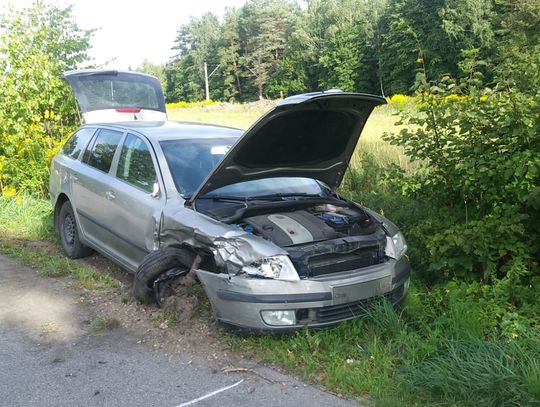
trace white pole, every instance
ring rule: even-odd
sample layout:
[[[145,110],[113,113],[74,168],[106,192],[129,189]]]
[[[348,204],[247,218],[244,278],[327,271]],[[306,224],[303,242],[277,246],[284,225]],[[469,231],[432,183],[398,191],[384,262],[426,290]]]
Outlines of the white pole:
[[[205,60],[204,65],[205,82],[205,86],[206,100],[208,101],[210,100],[209,93],[209,86],[208,77],[207,64]]]

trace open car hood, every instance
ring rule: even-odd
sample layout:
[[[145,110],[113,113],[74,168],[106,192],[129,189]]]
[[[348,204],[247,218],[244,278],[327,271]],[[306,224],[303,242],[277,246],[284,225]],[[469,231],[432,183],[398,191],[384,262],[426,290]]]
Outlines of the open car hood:
[[[372,95],[337,91],[329,91],[297,95],[285,99],[263,116],[241,136],[207,177],[190,199],[191,202],[208,192],[230,184],[257,179],[275,177],[305,177],[319,180],[334,190],[340,185],[363,128],[370,114],[376,106],[386,103],[384,98]]]
[[[162,121],[167,119],[164,96],[159,80],[153,76],[130,71],[100,70],[86,69],[88,70],[77,70],[65,72],[62,77],[68,82],[77,101],[85,123],[119,122],[133,120]]]

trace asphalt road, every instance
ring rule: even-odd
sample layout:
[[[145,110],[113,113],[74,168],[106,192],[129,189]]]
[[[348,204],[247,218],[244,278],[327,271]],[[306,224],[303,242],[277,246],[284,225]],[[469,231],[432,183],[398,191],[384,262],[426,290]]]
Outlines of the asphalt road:
[[[355,402],[339,398],[273,370],[248,361],[243,362],[244,372],[226,373],[212,365],[203,357],[189,357],[153,349],[140,341],[138,336],[121,328],[109,330],[100,335],[92,334],[89,324],[95,312],[91,307],[79,303],[80,288],[63,280],[44,278],[37,275],[36,271],[22,266],[7,256],[0,254],[0,406],[221,406],[359,406]]]

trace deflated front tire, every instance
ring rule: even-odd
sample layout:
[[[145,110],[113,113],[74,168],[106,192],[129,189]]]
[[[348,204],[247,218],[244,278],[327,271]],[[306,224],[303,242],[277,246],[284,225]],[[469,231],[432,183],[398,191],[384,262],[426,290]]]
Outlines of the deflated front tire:
[[[196,255],[186,250],[173,247],[165,247],[152,252],[147,255],[139,266],[134,278],[133,289],[133,294],[136,299],[146,304],[157,302],[154,292],[153,286],[155,281],[163,274],[172,269],[183,269],[186,275],[189,272]]]

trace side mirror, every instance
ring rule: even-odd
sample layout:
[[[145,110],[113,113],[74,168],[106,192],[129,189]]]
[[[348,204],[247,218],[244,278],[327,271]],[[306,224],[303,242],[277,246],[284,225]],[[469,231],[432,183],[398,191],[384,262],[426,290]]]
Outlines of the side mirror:
[[[153,185],[153,187],[152,191],[150,195],[155,198],[159,197],[160,195],[160,189],[159,184],[156,180]]]

